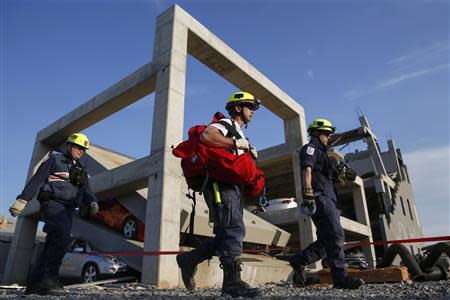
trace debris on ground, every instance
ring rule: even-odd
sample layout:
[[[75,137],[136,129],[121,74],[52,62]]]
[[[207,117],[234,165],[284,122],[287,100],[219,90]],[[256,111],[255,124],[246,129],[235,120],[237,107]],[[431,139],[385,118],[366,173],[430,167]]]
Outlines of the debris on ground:
[[[273,283],[259,286],[261,288],[263,296],[255,299],[318,299],[322,300],[333,299],[431,299],[435,300],[450,299],[450,280],[442,280],[444,281],[422,282],[409,282],[382,284],[367,284],[358,290],[340,290],[331,288],[331,285],[319,285],[304,287],[293,287],[290,282]],[[156,286],[149,286],[138,283],[112,283],[108,284],[104,284],[100,290],[97,286],[83,286],[76,288],[68,289],[46,296],[24,295],[22,290],[12,289],[8,289],[0,290],[0,298],[9,300],[18,299],[70,299],[85,300],[102,299],[100,300],[131,299],[178,299],[230,299],[230,297],[222,296],[220,286],[216,286],[211,288],[200,288],[194,293],[190,293],[185,289],[180,288],[174,289],[157,289]]]

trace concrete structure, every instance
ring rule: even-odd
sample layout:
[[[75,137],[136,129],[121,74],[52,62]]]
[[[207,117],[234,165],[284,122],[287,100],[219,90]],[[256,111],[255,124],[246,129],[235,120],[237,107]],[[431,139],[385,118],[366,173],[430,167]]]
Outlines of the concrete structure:
[[[186,189],[179,162],[171,153],[171,147],[182,141],[183,135],[186,57],[190,54],[241,90],[248,91],[261,100],[264,106],[284,121],[285,143],[259,151],[259,165],[265,171],[269,198],[282,197],[294,197],[301,200],[301,178],[298,151],[307,141],[305,114],[301,106],[227,45],[182,9],[175,5],[160,15],[157,19],[152,61],[145,65],[42,130],[37,135],[28,174],[28,179],[52,149],[58,149],[70,134],[87,128],[155,91],[155,99],[151,140],[151,150],[148,156],[136,160],[93,145],[89,161],[90,183],[100,200],[110,197],[115,197],[140,220],[145,222],[145,243],[126,241],[117,234],[109,230],[75,218],[73,231],[84,236],[100,250],[131,250],[162,251],[180,249],[180,231],[185,230],[191,206],[184,196]],[[38,220],[32,217],[19,217],[5,271],[4,284],[24,283],[28,272]],[[341,187],[342,193],[351,195],[352,216],[341,218],[347,236],[352,240],[372,241],[371,221],[366,200],[366,182],[361,177],[354,183]],[[175,287],[182,283],[176,275],[179,270],[172,255],[121,258],[130,265],[142,271],[142,283],[155,284],[161,288]],[[286,245],[289,233],[247,212],[244,216],[247,227],[246,242],[267,245]],[[279,219],[270,221],[293,233],[295,246],[303,248],[315,240],[315,229],[310,218],[292,211],[280,212]],[[270,272],[265,267],[265,260],[261,260],[263,269],[259,269],[254,265],[242,275],[251,282],[275,281],[268,273],[285,280],[290,270],[286,263],[274,262]],[[394,188],[395,184],[384,167],[381,157],[376,157],[375,164],[378,173],[374,185],[390,193],[388,186]],[[211,228],[207,228],[206,206],[203,201],[198,201],[196,220],[196,235],[211,236]],[[373,247],[363,249],[372,266],[375,257]],[[390,205],[390,194],[382,194],[383,204]],[[216,276],[208,276],[209,284],[221,280]],[[370,141],[370,149],[375,149],[377,145]],[[259,281],[254,276],[260,276]]]
[[[349,203],[352,216],[345,215],[341,216],[341,223],[345,231],[346,241],[352,241],[371,242],[373,241],[368,210],[363,181],[359,176],[355,181],[344,185],[338,185],[337,187],[339,202],[341,193],[350,193]],[[285,210],[273,212],[269,214],[261,214],[260,216],[271,223],[291,233],[292,237],[290,241],[289,246],[293,248],[304,248],[315,239],[315,235],[311,231],[315,228],[313,224],[309,224],[311,218],[300,215],[297,207]],[[284,160],[280,155],[280,160],[272,159],[261,160],[260,165],[265,172],[267,184],[268,198],[292,197],[295,190],[293,168],[297,162],[289,161],[290,156],[285,156]],[[361,248],[371,268],[375,266],[375,253],[373,245]],[[311,264],[310,268],[320,268],[319,263]]]
[[[6,216],[0,216],[0,282],[4,276],[7,260],[14,234],[16,222],[7,218]],[[38,229],[33,245],[32,262],[37,256],[39,247],[37,245],[44,243],[46,234]]]
[[[345,154],[345,159],[352,168],[363,178],[372,234],[375,240],[390,240],[416,238],[424,237],[417,212],[415,198],[412,190],[407,167],[403,160],[400,149],[396,148],[393,140],[388,140],[388,151],[382,152],[375,136],[371,130],[368,120],[363,115],[359,119],[361,127],[340,134],[333,137],[335,146],[349,143],[363,139],[368,145],[368,150]],[[413,253],[418,253],[424,243],[414,243],[407,245]],[[345,199],[351,198],[344,193],[340,196],[344,203],[344,214],[351,214],[351,209],[345,207]],[[376,257],[382,257],[386,246],[376,246]]]
[[[294,162],[297,158],[296,151],[306,140],[305,116],[303,108],[222,41],[182,9],[175,5],[166,11],[157,18],[155,41],[152,61],[42,130],[37,135],[28,175],[28,179],[53,148],[57,149],[71,133],[83,130],[155,91],[152,137],[150,154],[143,158],[129,162],[114,169],[102,172],[92,177],[91,181],[94,190],[100,197],[110,195],[123,196],[148,187],[145,219],[146,223],[146,233],[143,250],[152,251],[177,249],[179,245],[180,217],[183,181],[178,160],[171,153],[171,146],[181,142],[183,135],[184,96],[185,87],[186,55],[190,54],[241,90],[248,91],[260,99],[264,106],[284,120],[286,142],[283,146],[283,155],[289,155]],[[27,275],[28,267],[31,259],[32,243],[38,220],[31,217],[19,217],[6,268],[4,283],[23,283]],[[143,257],[142,283],[156,284],[160,287],[171,287],[178,286],[178,279],[172,275],[179,270],[175,260],[171,256]],[[301,194],[299,165],[294,163],[295,195],[299,198]],[[311,220],[306,220],[308,235],[312,241]]]

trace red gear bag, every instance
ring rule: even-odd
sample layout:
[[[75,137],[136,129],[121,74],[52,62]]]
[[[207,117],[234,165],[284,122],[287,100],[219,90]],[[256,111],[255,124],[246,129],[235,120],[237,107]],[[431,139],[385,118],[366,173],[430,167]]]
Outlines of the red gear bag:
[[[245,195],[253,199],[259,197],[263,191],[265,182],[263,171],[257,168],[254,160],[250,154],[246,153],[239,155],[233,154],[223,147],[215,147],[206,145],[200,141],[200,136],[207,127],[207,125],[197,125],[190,128],[188,132],[188,140],[182,142],[172,150],[173,155],[182,159],[181,164],[184,176],[189,187],[194,190],[199,191],[206,175],[223,183],[231,184],[242,185]],[[214,115],[212,123],[216,123],[225,116],[219,112]]]

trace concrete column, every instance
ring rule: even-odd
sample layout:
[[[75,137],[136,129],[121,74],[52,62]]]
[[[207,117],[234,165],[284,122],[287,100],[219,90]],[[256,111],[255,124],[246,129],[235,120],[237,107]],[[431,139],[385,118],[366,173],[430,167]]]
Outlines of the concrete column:
[[[3,284],[7,285],[16,283],[22,285],[26,283],[26,281],[33,253],[33,249],[35,240],[38,221],[35,217],[28,216],[26,217],[19,217],[16,223],[15,230],[8,257],[3,280]],[[42,162],[48,155],[51,151],[49,147],[38,141],[36,141],[34,147],[26,182],[30,179]],[[18,191],[19,194],[22,191]]]
[[[285,139],[289,148],[292,152],[292,158],[296,197],[299,205],[302,200],[302,184],[300,164],[299,156],[299,152],[302,146],[307,143],[307,137],[306,122],[304,112],[301,110],[297,116],[288,120],[284,120],[285,134]],[[299,214],[298,222],[299,228],[299,232],[300,248],[303,249],[305,248],[316,239],[315,229],[316,229],[310,217]],[[320,268],[318,263],[310,264],[310,268]]]
[[[186,26],[176,20],[176,16],[178,8],[174,6],[158,17],[156,31],[153,57],[153,61],[159,68],[156,81],[155,101],[153,119],[151,155],[163,152],[159,172],[148,179],[148,198],[146,212],[144,251],[179,250],[180,221],[180,208],[182,179],[179,161],[171,154],[171,147],[182,141],[183,133],[185,79],[187,44],[187,37],[188,31]],[[178,287],[178,268],[174,256],[162,256],[145,256],[143,260],[142,283],[147,284],[155,284],[160,288]]]
[[[363,181],[360,177],[357,177],[355,181],[356,186],[352,190],[354,204],[356,216],[356,221],[360,223],[364,224],[370,227],[370,222],[367,205],[364,188]],[[369,264],[369,268],[374,268],[376,260],[375,250],[373,245],[363,247],[363,252]],[[361,242],[373,242],[372,234],[370,236],[363,238]]]

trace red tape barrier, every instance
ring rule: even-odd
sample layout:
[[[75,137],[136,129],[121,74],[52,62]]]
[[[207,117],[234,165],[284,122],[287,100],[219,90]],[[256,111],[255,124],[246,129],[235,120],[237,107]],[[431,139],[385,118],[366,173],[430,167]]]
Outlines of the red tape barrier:
[[[409,239],[394,240],[386,241],[365,242],[351,242],[343,244],[347,247],[363,246],[374,245],[394,244],[411,243],[425,242],[440,241],[446,241],[450,240],[450,236],[442,236],[438,237],[421,238]]]
[[[408,243],[429,242],[436,241],[450,241],[450,236],[441,236],[437,237],[422,238],[408,239],[394,240],[386,241],[364,242],[353,242],[345,243],[344,246],[347,247],[365,246],[374,245],[395,244]],[[155,256],[164,255],[174,255],[185,252],[187,251],[121,251],[111,252],[87,252],[87,254],[120,255],[122,256],[127,255]],[[283,251],[288,249],[286,248],[265,248],[263,249],[249,249],[241,251],[244,253],[253,253],[273,251]]]

